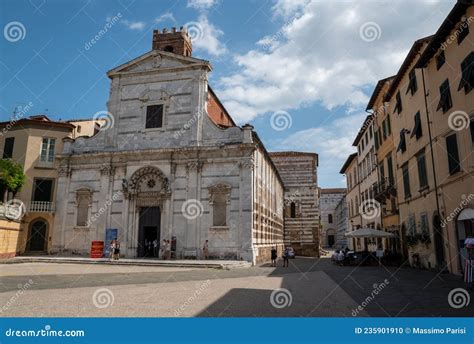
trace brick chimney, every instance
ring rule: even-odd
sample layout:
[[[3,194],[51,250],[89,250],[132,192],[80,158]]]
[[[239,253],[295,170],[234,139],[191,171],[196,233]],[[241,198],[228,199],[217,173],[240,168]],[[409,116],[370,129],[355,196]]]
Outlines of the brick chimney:
[[[185,28],[181,27],[178,32],[174,26],[169,32],[166,28],[161,31],[159,30],[154,30],[153,37],[152,50],[160,50],[173,53],[178,54],[185,56],[192,56],[192,45],[191,40]]]

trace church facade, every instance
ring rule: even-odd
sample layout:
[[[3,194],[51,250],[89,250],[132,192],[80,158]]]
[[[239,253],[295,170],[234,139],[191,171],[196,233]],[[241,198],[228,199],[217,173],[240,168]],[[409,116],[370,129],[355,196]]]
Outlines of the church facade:
[[[210,258],[239,259],[257,263],[268,259],[271,247],[276,246],[280,252],[284,244],[284,185],[276,167],[252,126],[246,125],[240,127],[236,125],[208,84],[208,75],[212,70],[210,62],[192,57],[192,45],[186,30],[155,31],[153,37],[153,50],[108,72],[111,85],[107,111],[102,112],[107,122],[95,136],[64,140],[64,147],[59,159],[56,212],[51,252],[61,252],[67,254],[87,254],[90,250],[91,242],[117,236],[121,243],[121,253],[128,258],[149,256],[148,246],[151,241],[171,240],[173,257],[184,259],[203,259],[203,245],[208,240]]]

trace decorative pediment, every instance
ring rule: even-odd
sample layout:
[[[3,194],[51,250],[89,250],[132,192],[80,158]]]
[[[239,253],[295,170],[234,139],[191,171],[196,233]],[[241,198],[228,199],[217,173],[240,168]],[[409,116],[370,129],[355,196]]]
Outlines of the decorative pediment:
[[[167,52],[154,50],[149,52],[134,59],[111,70],[107,74],[110,76],[117,74],[131,72],[146,72],[159,69],[168,69],[184,67],[195,65],[206,65],[210,69],[210,65],[208,61],[179,55]]]
[[[225,183],[217,183],[208,187],[209,197],[209,201],[211,205],[213,204],[216,197],[226,196],[225,197],[227,205],[231,203],[230,202],[231,186]]]

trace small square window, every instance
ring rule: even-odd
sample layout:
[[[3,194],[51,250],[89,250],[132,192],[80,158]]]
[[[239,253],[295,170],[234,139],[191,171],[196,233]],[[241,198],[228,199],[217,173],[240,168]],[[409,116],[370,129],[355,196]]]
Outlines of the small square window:
[[[150,128],[161,128],[163,124],[163,106],[164,105],[161,104],[157,105],[153,105],[147,106],[146,120],[146,124],[145,128],[149,129]]]

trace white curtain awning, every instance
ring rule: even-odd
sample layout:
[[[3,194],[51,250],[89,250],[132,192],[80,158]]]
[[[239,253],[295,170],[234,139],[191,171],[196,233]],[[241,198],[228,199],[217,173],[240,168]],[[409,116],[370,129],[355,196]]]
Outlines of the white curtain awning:
[[[457,219],[458,221],[469,220],[473,220],[474,218],[474,209],[468,208],[462,210]]]
[[[356,238],[389,238],[394,237],[396,236],[392,233],[386,232],[371,228],[361,228],[346,234],[347,237]]]

